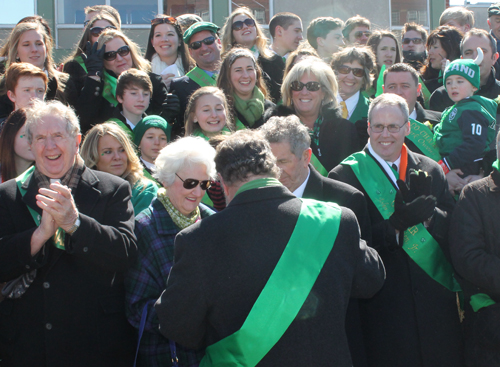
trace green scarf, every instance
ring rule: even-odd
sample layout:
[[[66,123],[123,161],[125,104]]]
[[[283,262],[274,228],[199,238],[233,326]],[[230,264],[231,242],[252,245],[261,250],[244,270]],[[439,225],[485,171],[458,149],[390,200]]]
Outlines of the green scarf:
[[[167,195],[166,189],[162,188],[158,190],[157,197],[158,199],[163,205],[174,222],[181,230],[186,228],[195,223],[200,219],[200,211],[198,206],[190,215],[186,216],[184,215],[177,209],[174,206]]]
[[[233,94],[234,102],[235,109],[243,116],[248,123],[251,128],[256,121],[260,119],[264,112],[264,105],[265,99],[263,94],[258,87],[254,87],[252,98],[249,100],[245,101],[235,94]]]
[[[274,178],[268,177],[266,178],[262,178],[253,180],[246,183],[241,186],[237,191],[235,195],[236,196],[241,193],[245,191],[257,188],[269,187],[274,186],[282,186],[281,182],[278,179]]]
[[[207,141],[211,138],[206,135],[205,134],[201,128],[197,128],[192,132],[192,136],[194,136],[201,137]],[[227,135],[231,134],[231,131],[226,127],[228,126],[224,126],[222,130],[218,133],[222,135]]]

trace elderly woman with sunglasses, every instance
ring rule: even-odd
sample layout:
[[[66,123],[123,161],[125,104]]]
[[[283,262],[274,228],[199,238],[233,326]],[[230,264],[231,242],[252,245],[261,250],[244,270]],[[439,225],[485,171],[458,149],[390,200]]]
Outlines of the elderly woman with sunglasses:
[[[268,48],[267,39],[263,30],[256,20],[251,9],[244,7],[237,7],[227,19],[222,29],[222,48],[223,54],[236,45],[250,49],[262,70],[272,101],[277,102],[281,97],[280,86],[282,82],[285,65],[282,57],[272,51]]]
[[[162,82],[161,77],[151,72],[151,67],[148,61],[142,57],[138,46],[120,31],[108,28],[101,33],[97,42],[91,46],[87,44],[86,54],[82,54],[87,74],[79,96],[72,104],[79,115],[82,131],[86,132],[93,126],[108,120],[113,115],[113,111],[118,102],[116,98],[116,91],[117,79],[121,73],[132,68],[138,69],[147,73],[151,79],[153,90],[149,107],[145,112],[149,114],[162,115],[167,113],[168,109],[166,101],[167,93],[165,86]]]
[[[212,214],[211,210],[200,202],[215,176],[215,150],[201,137],[186,137],[174,141],[162,150],[156,161],[157,170],[155,176],[165,187],[159,190],[156,198],[149,207],[136,217],[135,231],[137,236],[138,256],[136,261],[125,278],[126,294],[126,309],[128,321],[139,330],[142,315],[147,314],[139,347],[138,366],[172,366],[172,356],[175,352],[179,360],[179,367],[197,366],[204,353],[188,350],[165,338],[159,331],[159,321],[153,305],[166,287],[167,280],[174,260],[174,241],[177,234],[182,230]]]
[[[311,58],[306,58],[295,65],[287,75],[282,84],[283,105],[274,108],[266,111],[264,118],[266,120],[273,116],[286,116],[292,114],[297,115],[302,123],[308,128],[311,136],[311,146],[313,153],[311,161],[314,167],[324,175],[351,154],[359,150],[359,142],[355,125],[343,118],[337,100],[338,87],[334,72],[324,61]]]
[[[183,31],[175,18],[164,15],[159,15],[151,21],[151,27],[148,39],[149,40],[144,58],[151,62],[152,72],[162,77],[162,81],[168,89],[173,78],[183,76],[194,67],[194,63],[187,50],[187,46],[183,41]],[[165,71],[168,66],[169,70]]]

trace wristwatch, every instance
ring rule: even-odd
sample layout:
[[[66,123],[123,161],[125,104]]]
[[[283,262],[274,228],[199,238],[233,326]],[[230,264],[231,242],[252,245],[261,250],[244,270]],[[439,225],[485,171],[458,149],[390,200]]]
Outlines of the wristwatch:
[[[79,227],[81,223],[79,216],[78,216],[75,222],[71,228],[67,231],[65,232],[68,233],[70,235],[74,234],[74,233]]]

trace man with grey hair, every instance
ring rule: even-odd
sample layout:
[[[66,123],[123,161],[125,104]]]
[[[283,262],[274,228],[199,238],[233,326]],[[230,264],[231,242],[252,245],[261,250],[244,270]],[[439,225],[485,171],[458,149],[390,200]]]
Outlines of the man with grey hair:
[[[371,299],[363,302],[360,307],[368,360],[373,367],[402,366],[420,367],[425,366],[461,366],[461,330],[455,292],[461,288],[453,277],[453,268],[447,259],[449,252],[448,240],[449,214],[453,208],[454,203],[442,170],[436,162],[425,156],[411,152],[404,144],[404,139],[410,132],[409,114],[406,100],[395,94],[382,94],[371,102],[368,115],[368,133],[370,137],[367,145],[363,151],[353,154],[330,172],[329,177],[350,184],[364,193],[367,199],[372,228],[372,242],[382,258],[388,274],[384,288]]]
[[[467,366],[486,367],[500,365],[500,350],[497,345],[500,338],[500,332],[498,325],[500,318],[500,310],[497,304],[500,300],[500,279],[498,269],[500,261],[500,249],[498,242],[500,231],[498,209],[500,205],[500,162],[498,158],[500,151],[500,133],[497,137],[497,159],[493,166],[493,171],[489,176],[466,185],[462,191],[460,197],[453,214],[450,233],[450,242],[454,244],[450,249],[451,257],[464,292],[465,318],[464,322],[465,340],[465,360]]]
[[[359,236],[358,224],[352,211],[334,204],[297,198],[277,180],[279,170],[268,143],[258,131],[244,130],[231,135],[218,146],[215,161],[229,204],[223,211],[189,227],[177,234],[175,246],[175,261],[168,280],[167,287],[155,306],[160,322],[160,331],[168,338],[190,348],[206,348],[206,356],[200,365],[209,366],[234,365],[285,366],[347,366],[352,364],[343,325],[349,297],[370,297],[382,287],[384,275],[383,266],[375,250],[369,248]]]
[[[0,304],[0,357],[5,364],[11,366],[123,366],[133,364],[134,332],[125,317],[123,275],[135,257],[136,249],[130,184],[119,177],[87,168],[78,153],[81,136],[78,120],[73,110],[57,101],[46,102],[36,101],[33,107],[27,110],[26,135],[35,159],[34,165],[17,178],[0,185],[0,282],[7,282],[1,291],[5,298]]]

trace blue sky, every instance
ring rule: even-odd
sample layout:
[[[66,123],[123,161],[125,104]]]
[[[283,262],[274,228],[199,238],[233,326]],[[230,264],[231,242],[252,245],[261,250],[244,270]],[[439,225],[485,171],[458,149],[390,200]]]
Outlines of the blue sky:
[[[33,15],[34,13],[34,0],[6,0],[2,2],[2,10],[0,13],[0,24],[15,24],[19,20],[26,16]]]

